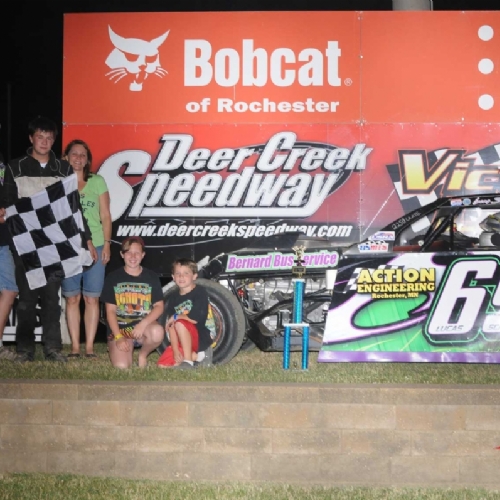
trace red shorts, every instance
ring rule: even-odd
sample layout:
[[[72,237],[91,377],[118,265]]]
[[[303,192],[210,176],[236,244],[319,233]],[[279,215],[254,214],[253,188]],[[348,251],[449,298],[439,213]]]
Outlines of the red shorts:
[[[191,336],[192,348],[192,352],[198,352],[198,333],[196,325],[186,320],[176,320],[176,323],[181,323],[187,329]],[[173,366],[176,364],[173,353],[173,350],[170,344],[165,350],[157,361],[157,365],[162,366]],[[179,349],[180,353],[184,355],[183,350],[181,345],[179,345]],[[190,353],[188,359],[191,359]]]

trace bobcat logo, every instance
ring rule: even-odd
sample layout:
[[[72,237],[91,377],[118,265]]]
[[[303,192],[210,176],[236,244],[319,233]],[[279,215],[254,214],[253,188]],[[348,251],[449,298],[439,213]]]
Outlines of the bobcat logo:
[[[166,39],[170,30],[166,32],[162,35],[150,41],[133,38],[124,38],[116,34],[108,25],[110,39],[115,47],[108,56],[105,62],[112,70],[106,74],[115,84],[123,78],[129,75],[133,75],[133,80],[129,86],[129,90],[137,92],[142,91],[143,83],[150,74],[155,74],[161,78],[169,72],[162,68],[160,63],[158,49]]]

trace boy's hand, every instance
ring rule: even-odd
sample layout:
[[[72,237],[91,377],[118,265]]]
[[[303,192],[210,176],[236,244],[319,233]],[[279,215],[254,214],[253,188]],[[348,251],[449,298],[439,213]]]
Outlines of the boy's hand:
[[[177,320],[185,320],[195,324],[198,322],[194,320],[193,320],[186,315],[184,314],[180,314],[182,315],[176,315],[175,320],[173,315],[167,320],[166,325],[167,328],[171,327]]]
[[[188,317],[190,316],[184,315],[179,315],[177,318],[178,321],[180,319],[188,321],[194,324],[195,324],[198,322],[192,319]]]
[[[138,340],[142,339],[143,336],[146,328],[146,325],[142,324],[142,322],[139,322],[139,323],[135,325],[132,334],[133,338]]]

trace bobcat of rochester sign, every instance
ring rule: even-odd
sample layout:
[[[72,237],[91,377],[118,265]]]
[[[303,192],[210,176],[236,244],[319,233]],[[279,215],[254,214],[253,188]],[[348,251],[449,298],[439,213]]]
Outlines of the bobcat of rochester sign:
[[[116,83],[128,75],[132,75],[133,79],[129,86],[129,91],[141,91],[143,87],[143,83],[147,78],[149,74],[154,74],[162,78],[168,72],[161,67],[158,49],[167,38],[170,30],[166,32],[162,35],[150,41],[134,38],[124,38],[117,34],[108,25],[110,39],[115,47],[108,56],[104,63],[113,70],[105,74]]]

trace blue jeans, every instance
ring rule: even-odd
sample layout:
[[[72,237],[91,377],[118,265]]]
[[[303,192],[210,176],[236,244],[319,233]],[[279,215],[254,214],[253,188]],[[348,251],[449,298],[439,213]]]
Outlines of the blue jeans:
[[[0,246],[0,291],[10,291],[17,292],[18,290],[15,277],[15,266],[13,257],[10,249],[8,245]]]
[[[101,260],[102,254],[103,246],[98,246],[96,250],[98,254],[98,260],[89,268],[77,275],[67,278],[62,281],[62,293],[64,297],[71,297],[76,296],[82,293],[82,281],[83,283],[83,296],[98,298],[102,291],[105,275],[105,267]]]

